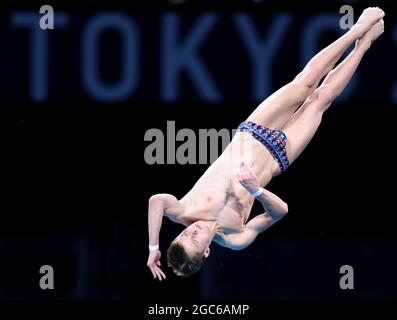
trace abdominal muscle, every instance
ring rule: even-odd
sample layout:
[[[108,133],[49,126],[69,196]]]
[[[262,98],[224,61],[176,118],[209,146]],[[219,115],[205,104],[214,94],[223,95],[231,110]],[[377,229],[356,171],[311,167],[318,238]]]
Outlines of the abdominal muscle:
[[[258,178],[259,184],[263,187],[268,184],[272,177],[277,174],[278,164],[264,145],[249,134],[244,132],[237,132],[232,141],[217,160],[211,165],[193,187],[179,202],[185,206],[186,210],[181,219],[182,224],[188,225],[198,220],[216,221],[218,226],[225,234],[230,233],[241,232],[248,219],[254,199],[241,185],[236,176],[242,160],[249,164]]]

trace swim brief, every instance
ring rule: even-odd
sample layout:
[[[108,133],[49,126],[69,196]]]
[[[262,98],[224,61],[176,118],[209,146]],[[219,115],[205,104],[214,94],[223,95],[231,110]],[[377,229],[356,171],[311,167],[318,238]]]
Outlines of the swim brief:
[[[273,130],[269,128],[256,124],[250,121],[245,121],[238,126],[237,131],[250,133],[250,134],[264,145],[271,153],[274,158],[278,163],[282,173],[287,169],[289,165],[289,161],[287,156],[286,147],[287,137],[282,131],[278,130]]]

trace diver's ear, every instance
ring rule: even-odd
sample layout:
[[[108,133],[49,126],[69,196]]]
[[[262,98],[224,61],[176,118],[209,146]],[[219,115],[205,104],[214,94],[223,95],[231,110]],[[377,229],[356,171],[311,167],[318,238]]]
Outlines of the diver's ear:
[[[207,258],[209,256],[210,252],[210,248],[208,247],[204,252],[204,257]]]

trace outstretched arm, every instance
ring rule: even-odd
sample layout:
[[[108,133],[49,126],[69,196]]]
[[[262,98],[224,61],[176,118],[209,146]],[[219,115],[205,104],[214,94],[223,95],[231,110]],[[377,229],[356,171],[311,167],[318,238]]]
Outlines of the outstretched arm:
[[[149,248],[150,252],[148,260],[147,265],[150,269],[155,279],[156,277],[161,281],[165,276],[165,275],[160,268],[161,264],[160,261],[161,253],[159,249],[159,239],[160,231],[162,223],[163,216],[168,216],[171,220],[176,217],[183,212],[182,207],[178,201],[174,196],[167,194],[159,194],[152,196],[149,200],[148,224],[149,234]]]

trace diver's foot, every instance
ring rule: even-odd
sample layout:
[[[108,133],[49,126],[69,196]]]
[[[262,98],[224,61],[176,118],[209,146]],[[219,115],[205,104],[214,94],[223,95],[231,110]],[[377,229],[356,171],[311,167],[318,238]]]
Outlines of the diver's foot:
[[[376,23],[369,31],[364,34],[364,36],[357,41],[356,44],[357,47],[363,46],[368,49],[377,38],[384,33],[384,22],[382,18],[381,20]]]
[[[360,38],[364,36],[369,30],[385,16],[385,14],[383,10],[377,7],[370,7],[365,9],[354,26],[353,26],[351,30],[355,32],[356,32],[357,37]]]

